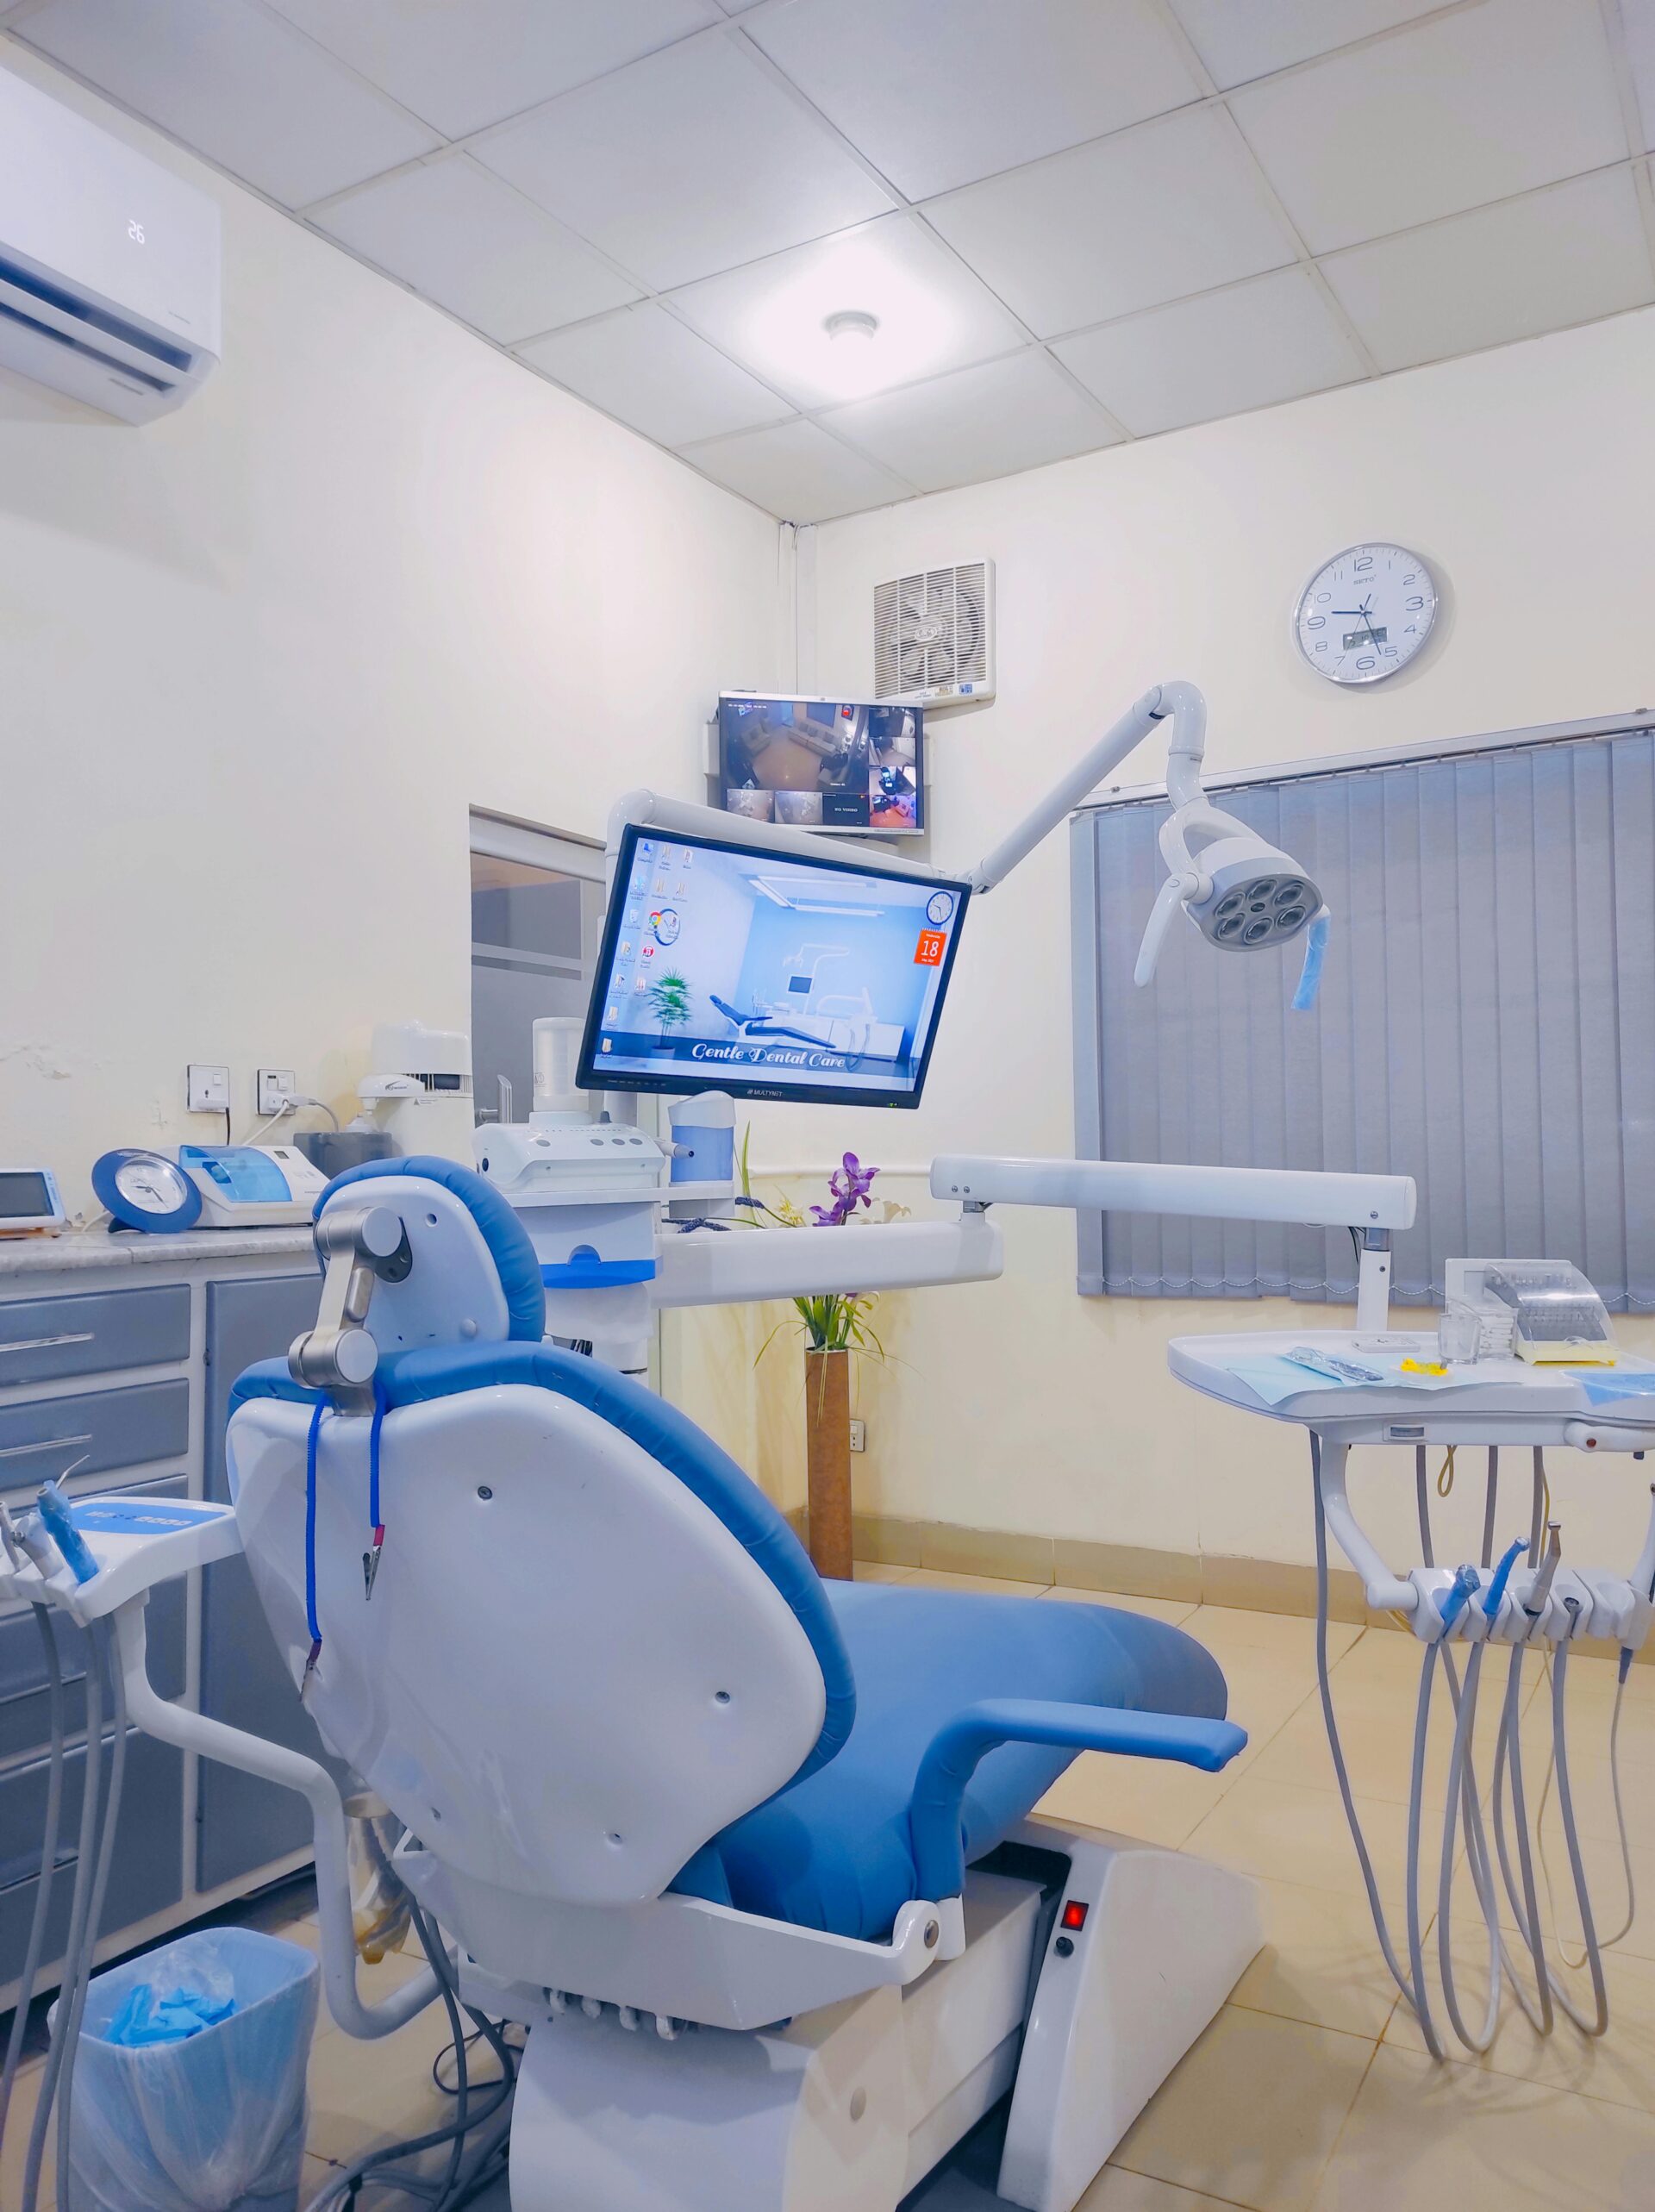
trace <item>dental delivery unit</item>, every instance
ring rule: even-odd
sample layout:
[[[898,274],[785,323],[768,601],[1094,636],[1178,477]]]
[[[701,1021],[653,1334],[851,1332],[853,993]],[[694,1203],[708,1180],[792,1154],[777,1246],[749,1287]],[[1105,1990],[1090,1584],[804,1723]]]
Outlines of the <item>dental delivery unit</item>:
[[[434,2002],[528,2030],[521,2060],[436,2202],[453,2204],[508,2134],[514,2212],[891,2212],[993,2106],[1009,2099],[998,2198],[1035,2212],[1071,2212],[1137,2113],[1221,2007],[1262,1941],[1253,1883],[1177,1851],[1065,1827],[1033,1809],[1082,1749],[1221,1768],[1246,1745],[1217,1663],[1182,1630],[1123,1609],[820,1579],[781,1515],[721,1449],[638,1378],[653,1315],[665,1308],[990,1280],[1003,1264],[997,1205],[1134,1209],[1348,1228],[1360,1253],[1355,1330],[1178,1340],[1172,1370],[1192,1387],[1312,1434],[1322,1692],[1341,1784],[1387,1961],[1439,2056],[1446,2046],[1426,1984],[1420,1888],[1423,1780],[1433,1688],[1446,1682],[1454,1717],[1436,1917],[1446,2017],[1463,2042],[1486,2048],[1507,1982],[1534,2020],[1603,2030],[1602,1944],[1580,1863],[1562,1713],[1571,1643],[1609,1634],[1629,1662],[1650,1625],[1655,1529],[1627,1578],[1565,1565],[1541,1499],[1546,1444],[1639,1453],[1655,1441],[1634,1372],[1606,1358],[1589,1291],[1515,1262],[1465,1262],[1454,1345],[1388,1329],[1390,1236],[1414,1222],[1407,1177],[960,1157],[934,1162],[930,1190],[958,1214],[827,1237],[734,1234],[734,1097],[917,1104],[965,915],[1145,737],[1170,724],[1166,865],[1137,965],[1146,984],[1179,906],[1217,952],[1307,943],[1295,1005],[1314,1002],[1330,919],[1312,878],[1203,795],[1204,706],[1189,684],[1147,693],[989,859],[963,877],[641,792],[615,808],[605,935],[585,1023],[536,1023],[534,1109],[527,1122],[476,1130],[477,1172],[430,1155],[369,1160],[333,1179],[315,1206],[318,1317],[288,1355],[240,1376],[228,1431],[233,1505],[42,1494],[34,1513],[1,1522],[0,1595],[66,1612],[107,1658],[117,1727],[105,1777],[93,1720],[56,2026],[28,2158],[23,2212],[34,2212],[50,2114],[66,2143],[74,2053],[121,1791],[125,1725],[302,1792],[311,1808],[326,2001],[346,2034],[383,2037]],[[238,1552],[326,1746],[359,1778],[378,1895],[399,1898],[428,1941],[428,1970],[376,2003],[359,1993],[347,1805],[328,1767],[159,1696],[147,1670],[145,1600],[157,1584]],[[1370,1605],[1402,1615],[1423,1644],[1404,1949],[1390,1938],[1339,1746],[1325,1663],[1329,1527],[1363,1578]],[[1592,1995],[1578,2000],[1546,1948],[1518,1720],[1531,1650],[1552,1665],[1556,1780]],[[1360,1529],[1345,1483],[1352,1444],[1405,1444],[1416,1456],[1422,1563],[1395,1574]],[[1488,1519],[1478,1562],[1438,1566],[1430,1543],[1426,1451],[1488,1447]],[[1485,2016],[1468,2026],[1449,1957],[1449,1889],[1462,1838],[1489,1937]],[[1488,1646],[1508,1647],[1488,1812],[1474,1765]],[[1533,1452],[1535,1501],[1514,1534],[1499,1522],[1498,1450]],[[63,1810],[53,1796],[19,2019],[40,1966]],[[636,1126],[637,1096],[671,1095],[666,1142]],[[353,2200],[366,2160],[337,2171],[315,2204]]]

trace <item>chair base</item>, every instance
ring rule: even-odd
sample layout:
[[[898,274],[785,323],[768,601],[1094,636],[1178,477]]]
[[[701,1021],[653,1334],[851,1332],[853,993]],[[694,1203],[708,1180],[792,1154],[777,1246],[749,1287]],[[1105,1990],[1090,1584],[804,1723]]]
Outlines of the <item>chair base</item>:
[[[512,2212],[891,2212],[1009,2090],[1012,2095],[999,2188],[1002,2201],[1035,2212],[1070,2212],[1139,2111],[1221,2005],[1260,1942],[1256,1894],[1246,1878],[1148,1845],[1071,1832],[1038,1820],[1024,1824],[1015,1845],[1059,1871],[1061,1889],[1011,1872],[973,1872],[966,1890],[966,1951],[903,1988],[883,1986],[774,2028],[746,2034],[702,2027],[664,2041],[647,2019],[597,2006],[524,2004],[534,2022],[520,2074],[511,2140]],[[1086,1904],[1085,1927],[1070,1934],[1058,1923],[1069,1903]]]

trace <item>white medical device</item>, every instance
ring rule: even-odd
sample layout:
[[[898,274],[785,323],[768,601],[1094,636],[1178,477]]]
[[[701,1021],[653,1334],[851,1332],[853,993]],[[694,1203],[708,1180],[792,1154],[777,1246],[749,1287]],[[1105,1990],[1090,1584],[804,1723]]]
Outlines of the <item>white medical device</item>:
[[[220,353],[221,223],[216,203],[187,183],[9,71],[0,69],[0,365],[133,424],[145,422],[180,405],[212,371]]]
[[[197,1227],[211,1229],[300,1225],[309,1222],[328,1180],[301,1152],[289,1146],[184,1146],[176,1157],[141,1148],[122,1148],[102,1156],[94,1165],[91,1177],[96,1196],[121,1227],[154,1233],[177,1233]]]
[[[66,1215],[54,1174],[46,1167],[35,1165],[0,1166],[0,1237],[31,1234],[55,1234],[66,1226]]]
[[[1602,1953],[1632,1928],[1631,1865],[1617,1763],[1621,1691],[1655,1615],[1655,1509],[1638,1558],[1626,1571],[1564,1565],[1545,1462],[1546,1447],[1638,1458],[1655,1448],[1655,1363],[1603,1360],[1608,1320],[1591,1286],[1565,1263],[1449,1260],[1449,1295],[1473,1325],[1452,1359],[1441,1358],[1438,1334],[1392,1331],[1252,1333],[1174,1340],[1168,1351],[1171,1372],[1209,1397],[1309,1431],[1315,1490],[1319,1684],[1330,1747],[1381,1950],[1435,2058],[1449,2056],[1449,2040],[1425,1971],[1429,1923],[1447,2028],[1473,2055],[1489,2051],[1499,2029],[1506,1987],[1539,2035],[1566,2016],[1589,2038],[1603,2034],[1610,2019]],[[1408,1828],[1405,1944],[1394,1940],[1344,1758],[1327,1656],[1329,1530],[1361,1578],[1369,1608],[1401,1616],[1423,1647]],[[1570,1649],[1586,1637],[1611,1640],[1621,1654],[1607,1749],[1628,1896],[1624,1922],[1611,1934],[1597,1921],[1580,1843],[1570,1765],[1565,1690]],[[1349,1455],[1354,1446],[1404,1446],[1412,1453],[1421,1562],[1398,1572],[1364,1529],[1349,1493]],[[1427,1453],[1443,1448],[1445,1478],[1458,1450],[1476,1446],[1488,1452],[1479,1556],[1453,1567],[1436,1559]],[[1581,1928],[1582,1958],[1569,1961],[1541,1915],[1539,1882],[1551,1889],[1539,1820],[1554,1779],[1568,1869],[1555,1868]],[[1439,1673],[1448,1682],[1452,1745],[1441,1846],[1421,1843],[1430,1712]],[[1463,1848],[1486,1937],[1486,1978],[1476,2005],[1463,2003],[1453,1931],[1455,1871]],[[1550,1669],[1550,1757],[1544,1786],[1524,1778],[1525,1663],[1533,1653]],[[1477,1700],[1490,1647],[1506,1651],[1490,1787],[1478,1766]],[[1514,1446],[1531,1455],[1529,1496],[1502,1522],[1501,1451]],[[1588,1973],[1589,1995],[1575,1989],[1565,1968]],[[1581,1347],[1572,1361],[1557,1355],[1571,1340]]]
[[[472,1159],[473,1093],[470,1040],[464,1033],[441,1031],[414,1021],[376,1025],[372,1040],[372,1072],[358,1087],[365,1111],[350,1127],[383,1130],[403,1154],[439,1154],[468,1165]]]

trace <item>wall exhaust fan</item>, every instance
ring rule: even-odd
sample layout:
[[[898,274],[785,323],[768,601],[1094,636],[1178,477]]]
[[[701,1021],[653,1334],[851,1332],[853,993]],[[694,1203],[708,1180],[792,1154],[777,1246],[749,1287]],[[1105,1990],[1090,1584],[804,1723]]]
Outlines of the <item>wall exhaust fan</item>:
[[[934,708],[994,696],[993,564],[986,558],[879,583],[874,590],[875,697]]]

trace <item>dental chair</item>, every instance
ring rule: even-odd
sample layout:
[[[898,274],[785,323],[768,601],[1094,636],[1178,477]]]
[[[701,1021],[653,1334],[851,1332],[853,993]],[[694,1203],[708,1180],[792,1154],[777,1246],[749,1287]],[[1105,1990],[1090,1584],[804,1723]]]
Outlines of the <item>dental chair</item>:
[[[1109,1607],[820,1581],[783,1516],[687,1417],[615,1372],[544,1342],[541,1278],[528,1239],[496,1190],[447,1160],[371,1162],[335,1179],[318,1205],[317,1244],[326,1266],[317,1329],[236,1383],[228,1444],[235,1515],[261,1603],[321,1734],[403,1824],[394,1867],[456,1946],[461,1992],[473,2006],[529,2027],[511,2131],[511,2204],[524,2212],[889,2212],[1009,2091],[1000,2197],[1035,2212],[1069,2212],[1142,2105],[1221,2004],[1260,1942],[1255,1895],[1246,1878],[1167,1851],[1046,1821],[1033,1808],[1084,1747],[1221,1767],[1243,1746],[1216,1663],[1178,1629]]]

